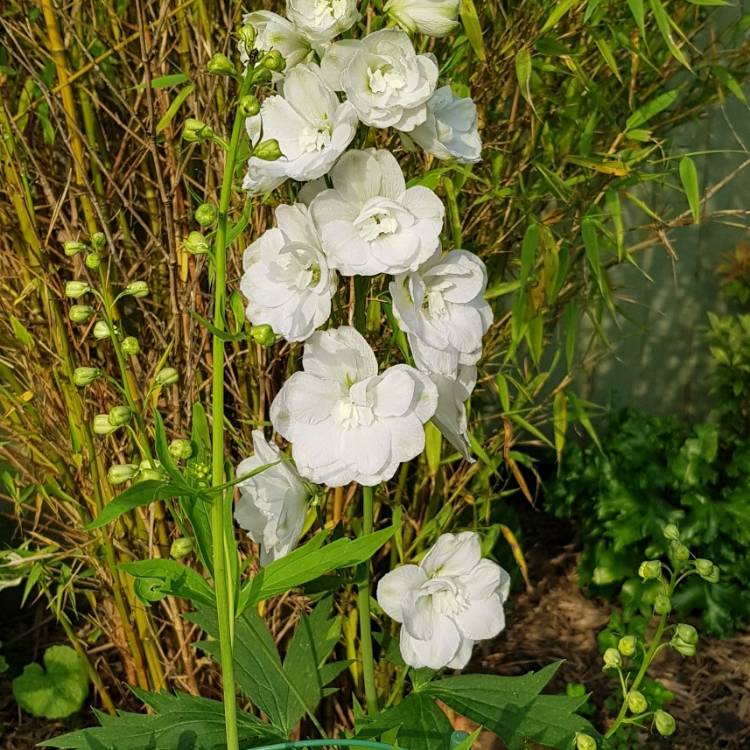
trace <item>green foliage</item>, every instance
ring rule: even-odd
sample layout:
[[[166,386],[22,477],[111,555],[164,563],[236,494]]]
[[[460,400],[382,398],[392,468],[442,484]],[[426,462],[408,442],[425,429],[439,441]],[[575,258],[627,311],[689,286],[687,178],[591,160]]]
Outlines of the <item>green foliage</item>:
[[[750,567],[750,442],[742,442],[721,432],[715,423],[703,423],[692,428],[676,419],[650,416],[636,411],[625,411],[612,420],[602,439],[602,451],[593,446],[568,445],[559,478],[550,486],[546,504],[556,515],[580,521],[583,547],[580,565],[581,583],[602,594],[619,593],[626,617],[649,612],[657,592],[657,586],[634,575],[640,561],[667,553],[670,545],[661,532],[666,523],[678,523],[685,541],[698,556],[711,559],[722,571],[721,583],[711,586],[697,578],[689,579],[675,598],[674,605],[679,613],[701,612],[705,629],[714,634],[727,634],[750,618],[750,596],[746,584]]]
[[[73,648],[63,645],[56,645],[46,649],[43,657],[44,667],[36,663],[27,664],[21,675],[12,680],[12,689],[14,697],[21,708],[34,716],[50,719],[59,719],[68,717],[81,709],[88,695],[89,689],[89,682],[85,667],[79,656]]]

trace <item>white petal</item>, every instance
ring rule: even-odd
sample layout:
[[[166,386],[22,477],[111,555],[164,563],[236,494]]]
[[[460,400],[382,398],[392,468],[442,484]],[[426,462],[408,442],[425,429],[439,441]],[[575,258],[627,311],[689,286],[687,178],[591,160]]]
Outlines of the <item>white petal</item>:
[[[377,600],[384,612],[395,621],[399,623],[403,621],[402,609],[405,601],[410,592],[419,587],[427,579],[419,565],[403,565],[388,573],[379,581],[377,588]]]
[[[471,572],[481,559],[481,548],[478,533],[468,531],[457,534],[444,534],[440,536],[435,544],[423,559],[420,565],[428,575],[453,576],[458,576]]]
[[[487,598],[471,602],[470,606],[454,617],[456,623],[463,636],[476,640],[492,638],[498,635],[505,628],[505,619],[503,605],[498,595],[494,594]]]
[[[422,640],[412,637],[402,625],[400,637],[400,648],[402,657],[406,663],[415,668],[428,667],[432,669],[440,669],[448,665],[455,657],[461,646],[461,637],[456,627],[450,619],[442,615],[437,617],[433,637],[427,640]]]
[[[463,669],[470,661],[474,645],[474,641],[466,637],[462,636],[460,645],[458,650],[453,658],[446,666],[451,669]]]

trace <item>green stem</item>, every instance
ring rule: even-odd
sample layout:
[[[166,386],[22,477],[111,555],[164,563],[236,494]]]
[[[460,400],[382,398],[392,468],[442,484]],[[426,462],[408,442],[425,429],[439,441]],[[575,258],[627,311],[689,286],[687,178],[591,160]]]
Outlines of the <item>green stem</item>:
[[[222,677],[227,750],[239,750],[236,711],[236,696],[233,655],[234,609],[234,591],[235,585],[226,542],[226,494],[221,490],[213,500],[211,511],[212,549]],[[238,109],[235,115],[231,138],[227,152],[218,209],[218,222],[214,248],[215,287],[214,292],[214,327],[220,335],[225,329],[228,215],[239,142],[244,126],[244,118]],[[224,343],[221,336],[214,334],[212,343],[212,488],[221,487],[224,483]],[[240,96],[246,95],[252,84],[252,69],[249,69],[242,83]]]
[[[367,712],[371,717],[379,713],[374,673],[374,664],[371,629],[370,598],[370,566],[368,561],[362,565],[360,573],[360,582],[358,586],[357,598],[360,628],[360,644]],[[363,536],[373,532],[373,488],[362,486],[363,506]]]

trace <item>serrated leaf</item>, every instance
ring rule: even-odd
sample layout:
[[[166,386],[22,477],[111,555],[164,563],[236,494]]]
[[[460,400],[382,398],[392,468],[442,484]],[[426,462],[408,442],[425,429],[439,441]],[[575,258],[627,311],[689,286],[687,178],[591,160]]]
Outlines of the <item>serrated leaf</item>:
[[[694,160],[688,156],[684,156],[679,163],[679,174],[692,216],[694,224],[700,224],[700,196],[698,172]]]

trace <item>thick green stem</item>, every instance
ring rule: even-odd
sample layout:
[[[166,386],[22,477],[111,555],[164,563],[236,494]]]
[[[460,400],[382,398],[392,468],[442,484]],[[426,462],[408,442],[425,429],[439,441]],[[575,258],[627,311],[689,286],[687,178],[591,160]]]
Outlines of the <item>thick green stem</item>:
[[[244,119],[238,108],[227,153],[219,202],[217,231],[214,246],[215,278],[213,323],[218,333],[212,337],[212,487],[221,487],[224,483],[224,343],[220,334],[225,328],[228,214],[239,141],[244,127]],[[235,584],[229,554],[236,554],[236,550],[227,550],[225,524],[227,516],[225,506],[227,500],[225,490],[215,496],[211,510],[212,550],[222,676],[227,750],[239,750],[236,713],[236,695],[233,658],[234,610]],[[242,85],[240,95],[246,94],[252,84],[252,72],[247,73]]]
[[[370,600],[370,567],[369,562],[363,564],[360,575],[357,597],[360,628],[360,646],[366,703],[368,714],[372,716],[378,713],[378,704],[374,673],[374,664],[371,629]],[[373,530],[373,488],[362,486],[363,506],[363,535],[371,534]]]

